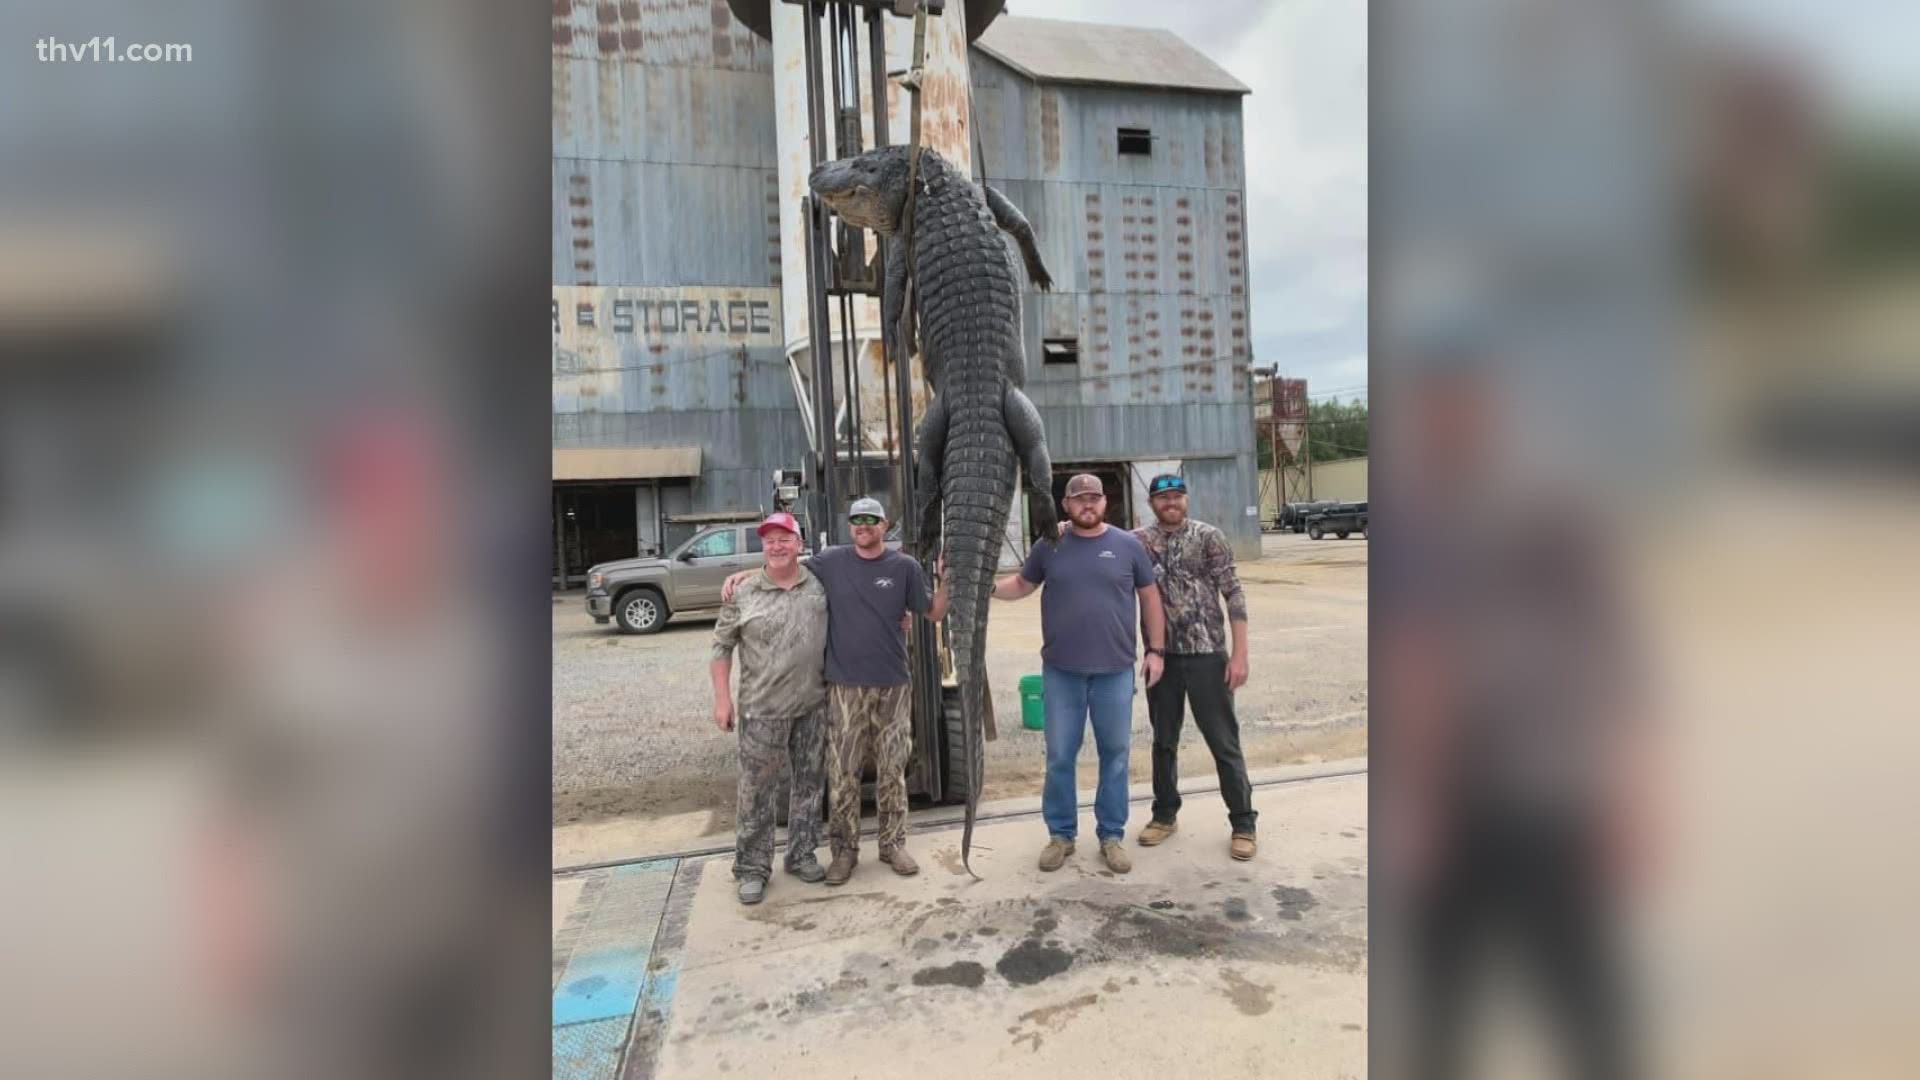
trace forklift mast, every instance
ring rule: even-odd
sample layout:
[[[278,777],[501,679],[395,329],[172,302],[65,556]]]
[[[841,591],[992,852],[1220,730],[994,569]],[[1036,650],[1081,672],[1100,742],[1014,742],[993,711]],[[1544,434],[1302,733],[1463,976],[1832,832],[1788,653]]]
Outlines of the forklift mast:
[[[814,550],[851,540],[841,509],[853,498],[884,492],[903,548],[913,551],[921,508],[914,501],[913,363],[910,355],[892,355],[881,335],[884,418],[860,416],[862,371],[854,322],[859,297],[878,297],[885,277],[885,244],[877,244],[873,261],[866,260],[866,232],[838,219],[809,195],[801,199],[812,390],[800,402],[810,412],[815,441],[801,476],[783,473],[775,500],[804,504]],[[887,108],[886,19],[910,15],[915,23],[913,64],[900,84],[910,94],[909,146],[920,141],[919,77],[924,60],[926,20],[944,12],[945,0],[785,0],[803,11],[807,122],[812,166],[865,152],[861,97],[870,94],[874,147],[893,144]],[[908,791],[936,801],[964,801],[965,789],[949,748],[948,731],[956,730],[958,704],[937,630],[924,619],[914,619],[909,643],[913,748],[908,767]],[[865,433],[880,419],[884,420],[884,457],[863,444]],[[833,314],[838,314],[838,349],[832,340]]]

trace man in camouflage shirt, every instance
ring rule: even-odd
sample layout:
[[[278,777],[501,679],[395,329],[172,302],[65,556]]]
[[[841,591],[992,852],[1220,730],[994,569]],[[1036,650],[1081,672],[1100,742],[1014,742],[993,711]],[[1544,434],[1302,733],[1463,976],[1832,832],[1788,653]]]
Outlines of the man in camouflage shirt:
[[[710,670],[715,697],[714,722],[723,731],[734,731],[736,718],[730,683],[734,653],[740,656],[736,855],[733,870],[741,903],[759,903],[771,872],[777,788],[783,766],[792,770],[786,869],[805,882],[818,882],[826,876],[816,857],[825,778],[827,593],[820,581],[798,562],[800,543],[798,524],[790,514],[776,512],[758,526],[766,561],[764,570],[740,585],[723,605],[715,632]]]
[[[1177,752],[1186,706],[1190,701],[1195,722],[1213,756],[1231,827],[1230,854],[1241,861],[1254,857],[1256,819],[1232,696],[1248,677],[1248,632],[1245,600],[1228,542],[1219,528],[1187,518],[1187,485],[1180,475],[1159,475],[1151,481],[1148,492],[1156,523],[1134,531],[1153,563],[1165,610],[1167,652],[1163,677],[1146,692],[1154,735],[1152,764],[1154,799],[1151,820],[1138,837],[1142,846],[1158,845],[1175,831],[1179,807]],[[1221,599],[1233,631],[1230,647],[1223,624]]]

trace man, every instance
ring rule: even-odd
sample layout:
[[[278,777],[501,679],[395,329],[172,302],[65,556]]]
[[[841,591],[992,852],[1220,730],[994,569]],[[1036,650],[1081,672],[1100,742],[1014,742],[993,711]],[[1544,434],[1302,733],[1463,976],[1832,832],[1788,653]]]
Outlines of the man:
[[[825,877],[814,853],[824,784],[825,703],[824,662],[828,598],[821,582],[799,563],[799,524],[785,512],[771,515],[758,526],[766,563],[724,602],[716,629],[710,670],[715,699],[714,722],[723,731],[734,731],[736,714],[730,691],[732,660],[737,649],[741,658],[735,875],[740,903],[753,904],[762,900],[771,868],[774,837],[774,800],[783,765],[792,773],[786,870],[808,883]]]
[[[1076,761],[1090,717],[1100,766],[1095,808],[1096,833],[1106,865],[1116,873],[1128,873],[1132,863],[1121,843],[1128,811],[1128,758],[1131,730],[1132,668],[1137,646],[1136,623],[1145,623],[1147,644],[1144,672],[1149,689],[1161,678],[1165,641],[1161,601],[1147,553],[1133,533],[1109,527],[1104,520],[1106,501],[1100,479],[1087,473],[1070,478],[1062,503],[1071,525],[1053,544],[1035,544],[1021,572],[997,580],[992,595],[1005,600],[1021,599],[1045,583],[1042,599],[1046,774],[1043,790],[1043,817],[1051,836],[1038,861],[1043,872],[1057,870],[1074,850],[1078,819]]]
[[[809,560],[808,569],[825,587],[829,612],[825,668],[830,702],[827,753],[830,800],[829,836],[833,857],[824,879],[829,886],[848,882],[858,862],[862,764],[869,750],[874,756],[879,857],[899,875],[913,875],[919,868],[905,847],[907,804],[905,773],[912,740],[910,676],[902,625],[911,611],[937,622],[947,613],[948,593],[940,577],[930,598],[925,573],[916,559],[885,547],[888,518],[880,501],[867,496],[853,502],[848,512],[853,544],[828,547]],[[731,577],[722,591],[727,595],[752,574],[748,572]]]
[[[1182,801],[1178,788],[1178,745],[1187,704],[1213,758],[1230,823],[1230,855],[1237,860],[1251,859],[1256,852],[1255,812],[1232,697],[1248,678],[1248,625],[1244,594],[1236,574],[1232,551],[1221,530],[1188,517],[1187,484],[1181,476],[1165,474],[1153,478],[1147,491],[1156,522],[1135,531],[1153,562],[1165,611],[1168,647],[1163,678],[1148,690],[1149,714],[1154,733],[1152,764],[1154,798],[1151,822],[1139,834],[1139,844],[1153,847],[1174,833]],[[1233,632],[1230,654],[1223,625],[1221,600]]]

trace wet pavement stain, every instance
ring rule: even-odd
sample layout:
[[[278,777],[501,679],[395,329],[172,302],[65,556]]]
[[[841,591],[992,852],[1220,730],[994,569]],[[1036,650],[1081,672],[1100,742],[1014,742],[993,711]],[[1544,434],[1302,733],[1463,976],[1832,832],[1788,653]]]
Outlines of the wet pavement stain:
[[[1028,939],[1004,954],[994,968],[1009,982],[1018,986],[1033,985],[1064,972],[1072,965],[1075,956],[1061,949],[1046,946],[1035,940]]]
[[[1317,899],[1308,890],[1287,886],[1276,886],[1272,891],[1272,896],[1280,904],[1280,918],[1297,921],[1301,919],[1303,913],[1318,905]]]
[[[1077,1012],[1098,1002],[1099,994],[1089,993],[1058,1004],[1034,1009],[1020,1015],[1021,1021],[1049,1027],[1057,1031]]]
[[[945,985],[968,988],[977,988],[983,985],[985,977],[985,967],[974,961],[961,961],[946,966],[922,968],[914,973],[912,981],[916,986],[930,986]]]
[[[1263,1015],[1273,1008],[1272,1000],[1273,986],[1252,983],[1232,970],[1222,968],[1221,975],[1224,986],[1217,990],[1228,998],[1242,1014],[1252,1016]]]
[[[1036,934],[1050,933],[1058,928],[1058,920],[1051,916],[1044,916],[1039,918],[1033,923],[1032,930]]]
[[[1152,909],[1159,910],[1168,910],[1173,909],[1176,905],[1174,901],[1168,900],[1152,901],[1148,906]]]
[[[1248,909],[1246,899],[1238,897],[1233,897],[1226,900],[1222,903],[1223,912],[1228,921],[1239,922],[1251,921],[1253,917]]]
[[[997,935],[1000,931],[996,928],[991,926],[983,926],[977,928],[973,931],[977,936],[988,937]]]

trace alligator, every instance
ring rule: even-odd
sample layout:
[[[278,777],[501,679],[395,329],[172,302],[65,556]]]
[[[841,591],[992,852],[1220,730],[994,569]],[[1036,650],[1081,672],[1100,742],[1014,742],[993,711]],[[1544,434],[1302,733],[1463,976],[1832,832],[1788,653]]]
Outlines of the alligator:
[[[1000,191],[977,184],[934,150],[921,149],[911,213],[907,213],[910,169],[909,148],[894,145],[816,166],[808,183],[817,198],[850,225],[876,231],[887,245],[882,298],[883,329],[891,355],[904,358],[915,339],[915,313],[924,371],[935,392],[919,425],[915,498],[921,510],[914,554],[931,569],[943,537],[950,601],[948,632],[960,689],[963,773],[968,779],[962,855],[969,874],[971,837],[984,770],[983,726],[987,689],[984,655],[988,605],[1013,499],[1016,461],[1040,509],[1031,527],[1035,542],[1052,542],[1058,523],[1051,492],[1051,464],[1038,411],[1022,390],[1025,373],[1018,280],[1004,232],[1016,242],[1031,281],[1042,290],[1052,287],[1028,221]],[[906,284],[910,274],[916,298],[908,305]]]

